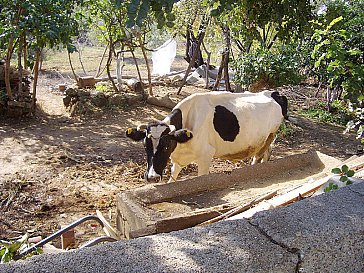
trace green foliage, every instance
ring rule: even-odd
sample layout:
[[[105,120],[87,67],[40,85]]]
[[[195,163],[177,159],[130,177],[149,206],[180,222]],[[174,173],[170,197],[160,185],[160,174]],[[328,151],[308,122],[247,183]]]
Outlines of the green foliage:
[[[315,33],[312,38],[317,42],[312,53],[312,57],[315,61],[314,67],[319,69],[318,70],[323,80],[329,82],[330,88],[341,87],[346,91],[346,97],[352,100],[356,100],[360,97],[364,99],[363,94],[359,94],[363,89],[363,84],[364,74],[362,56],[363,52],[359,48],[359,44],[351,44],[350,41],[355,40],[355,34],[345,29],[336,30],[332,29],[335,24],[343,19],[342,16],[335,19],[324,29],[316,29]]]
[[[346,165],[344,165],[340,168],[336,168],[332,169],[332,173],[339,175],[340,175],[340,181],[342,182],[346,182],[347,184],[348,185],[352,183],[349,181],[349,177],[353,177],[355,173],[354,170],[348,169],[350,168]]]
[[[29,247],[28,243],[27,245],[28,234],[25,234],[22,238],[16,241],[9,241],[11,242],[1,240],[0,243],[0,259],[1,259],[0,263],[2,264],[7,263],[15,259],[17,255],[18,255],[22,252],[21,251]],[[37,249],[37,250],[31,253],[24,257],[22,258],[27,258],[42,253],[42,249]]]
[[[357,0],[346,2],[337,0],[328,2],[326,17],[327,21],[323,23],[315,21],[316,29],[312,39],[314,46],[312,57],[315,61],[314,66],[315,73],[317,74],[322,82],[327,83],[332,91],[328,97],[329,105],[334,97],[339,91],[343,91],[343,98],[350,101],[355,113],[355,108],[362,107],[364,99],[364,71],[363,67],[364,61],[364,28],[363,24],[364,18],[364,11],[361,0]],[[363,130],[362,115],[358,114],[353,122],[360,135]]]
[[[325,188],[324,191],[326,193],[331,191],[334,190],[338,189],[338,185],[337,185],[334,183],[330,182],[328,187]]]
[[[106,92],[112,91],[112,86],[108,85],[110,84],[101,83],[97,83],[95,87],[96,91],[101,92],[108,93]]]
[[[102,43],[111,44],[113,45],[121,42],[126,39],[126,27],[128,2],[124,1],[118,2],[114,0],[86,0],[83,5],[79,12],[79,21],[81,18],[84,23],[86,31],[92,29],[96,34],[97,39]]]
[[[277,137],[281,139],[289,138],[289,137],[293,136],[296,131],[297,131],[297,127],[295,126],[291,123],[283,122],[280,126],[280,127],[277,133]]]
[[[247,54],[241,54],[233,63],[233,67],[235,71],[235,82],[236,82],[244,86],[248,86],[254,82],[261,79],[267,79],[268,83],[273,87],[281,86],[285,84],[299,84],[303,78],[300,74],[299,71],[300,64],[298,54],[292,47],[281,47],[279,51],[272,52],[262,48]]]
[[[150,13],[152,13],[157,23],[158,28],[162,28],[164,26],[171,27],[173,26],[175,17],[172,12],[173,4],[179,0],[131,0],[128,6],[127,12],[128,18],[127,23],[127,27],[132,27],[136,25],[140,27],[142,26],[144,22],[147,18]],[[116,0],[117,3],[120,3],[120,0]]]
[[[343,101],[335,100],[332,105],[330,113],[327,108],[327,103],[321,102],[314,106],[307,109],[303,109],[299,110],[299,114],[309,118],[317,120],[324,123],[328,123],[340,125],[344,126],[351,120],[352,116],[347,107]]]
[[[77,35],[78,24],[73,15],[74,7],[81,1],[75,0],[54,1],[52,0],[18,0],[14,1],[4,0],[0,10],[0,18],[2,22],[0,29],[0,46],[5,54],[11,38],[16,39],[25,35],[29,53],[35,52],[31,49],[41,49],[45,47],[55,47],[61,45],[66,46],[72,43],[71,38]],[[28,56],[30,60],[30,65],[32,62],[32,55]]]
[[[351,171],[347,165],[344,165],[340,168],[336,168],[332,169],[332,173],[340,176],[340,177],[339,181],[345,183],[345,185],[349,185],[353,183],[349,180],[349,178],[354,176],[355,173],[352,169]],[[327,186],[324,190],[324,192],[329,192],[333,190],[335,190],[339,188],[337,184],[330,182],[328,188]]]
[[[219,17],[226,21],[231,30],[233,39],[237,44],[240,50],[248,52],[253,42],[258,42],[260,48],[270,49],[276,41],[291,41],[293,37],[300,37],[304,36],[309,27],[308,22],[314,17],[313,12],[313,7],[310,1],[306,0],[302,1],[269,1],[263,0],[255,1],[245,0],[241,1],[223,0],[216,0],[214,1],[204,1],[212,4],[212,9],[211,14]]]

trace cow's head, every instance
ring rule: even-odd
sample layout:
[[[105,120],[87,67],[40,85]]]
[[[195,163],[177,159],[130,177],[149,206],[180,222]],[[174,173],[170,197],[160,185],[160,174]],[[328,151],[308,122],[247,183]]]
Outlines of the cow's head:
[[[161,180],[163,171],[167,165],[170,156],[175,149],[178,143],[183,143],[189,141],[193,137],[191,131],[184,129],[176,130],[175,125],[169,125],[163,122],[154,122],[147,125],[141,125],[135,128],[128,128],[126,132],[126,136],[136,141],[144,140],[144,144],[147,155],[147,170],[145,173],[145,179],[148,181]]]

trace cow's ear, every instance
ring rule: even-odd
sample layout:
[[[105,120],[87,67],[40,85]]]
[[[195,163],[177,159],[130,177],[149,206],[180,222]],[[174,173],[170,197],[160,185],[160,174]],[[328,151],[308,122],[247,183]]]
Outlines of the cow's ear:
[[[145,138],[146,134],[146,130],[138,130],[138,128],[128,128],[126,131],[126,136],[130,138],[135,141],[139,141]]]
[[[174,136],[175,140],[179,143],[184,143],[190,140],[193,136],[192,132],[186,129],[181,129],[174,132]]]

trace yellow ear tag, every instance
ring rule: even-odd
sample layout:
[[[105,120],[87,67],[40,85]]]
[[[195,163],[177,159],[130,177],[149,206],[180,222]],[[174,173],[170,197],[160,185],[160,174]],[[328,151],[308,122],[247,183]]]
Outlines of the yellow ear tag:
[[[128,128],[127,130],[127,134],[131,134],[133,131],[133,129],[132,128]]]
[[[189,139],[191,136],[191,132],[190,131],[186,131],[186,134]]]

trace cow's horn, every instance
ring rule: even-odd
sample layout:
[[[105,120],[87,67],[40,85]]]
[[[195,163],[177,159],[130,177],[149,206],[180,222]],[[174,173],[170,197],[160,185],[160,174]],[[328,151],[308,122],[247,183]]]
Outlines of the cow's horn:
[[[140,124],[137,128],[138,131],[143,131],[147,129],[147,125],[143,124],[141,126]]]
[[[173,135],[175,133],[176,129],[177,128],[173,125],[169,125],[170,131],[170,133],[168,134]]]

